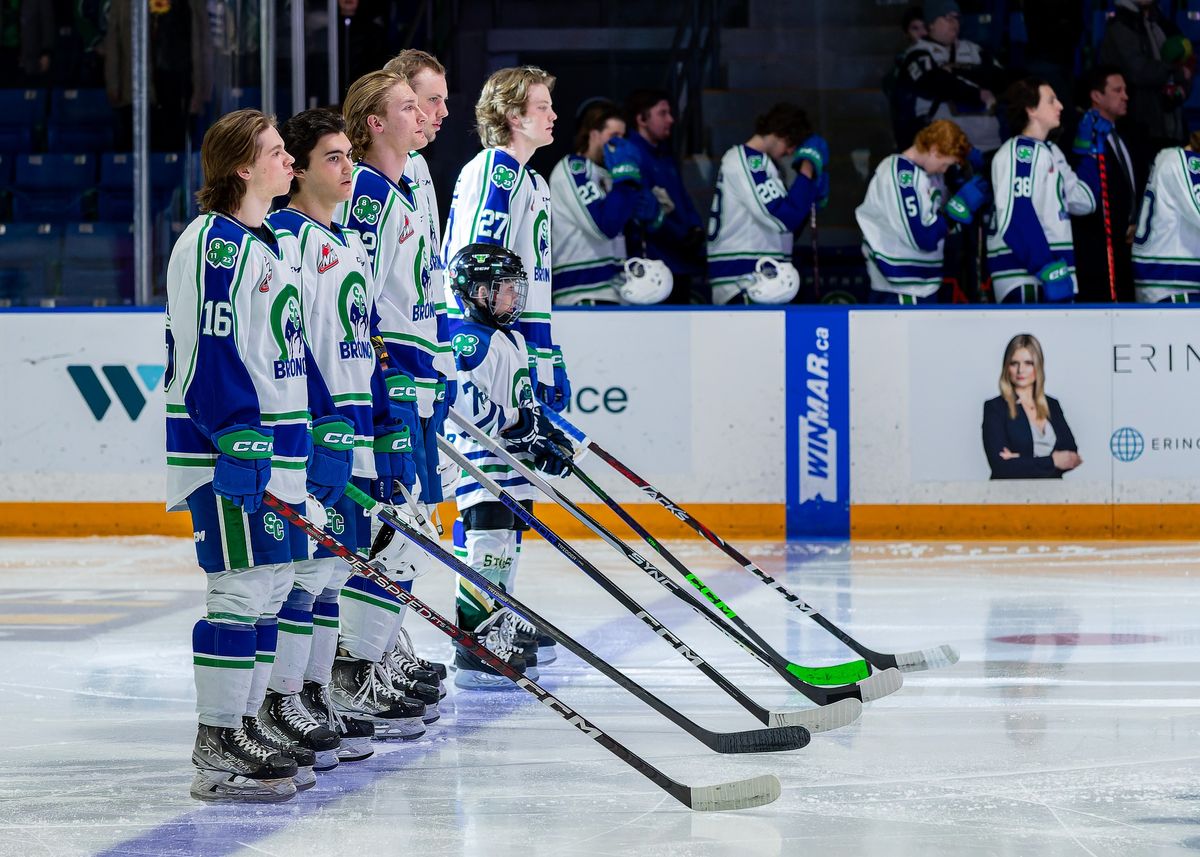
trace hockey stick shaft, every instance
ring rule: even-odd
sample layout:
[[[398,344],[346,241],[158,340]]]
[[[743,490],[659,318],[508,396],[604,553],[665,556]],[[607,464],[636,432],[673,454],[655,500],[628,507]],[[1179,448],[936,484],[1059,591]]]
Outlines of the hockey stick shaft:
[[[817,215],[818,205],[815,199],[810,208],[810,236],[813,262],[812,266],[813,272],[814,294],[818,302],[820,302],[821,294],[819,263],[819,253],[818,220]]]
[[[1112,223],[1110,213],[1105,153],[1101,152],[1097,156],[1101,190],[1102,215],[1106,249],[1106,259],[1111,302],[1117,303],[1117,296],[1115,274],[1115,264]]]
[[[461,629],[375,569],[355,553],[302,516],[288,504],[267,493],[263,502],[327,549],[350,564],[356,572],[380,586],[428,622],[520,688],[534,696],[542,704],[684,805],[694,809],[707,810],[744,808],[772,802],[779,793],[777,780],[771,786],[770,776],[712,787],[692,788],[676,781],[636,754],[541,686],[521,674],[477,642],[474,635]],[[727,797],[724,805],[701,805],[710,790],[722,791]]]
[[[660,491],[629,468],[559,414],[550,411],[548,415],[551,421],[578,440],[638,488],[650,499],[667,509],[673,516],[687,525],[749,572],[775,591],[796,609],[807,616],[874,667],[881,670],[895,667],[905,671],[916,671],[954,664],[958,659],[958,653],[950,646],[945,644],[933,648],[901,654],[879,653],[864,646],[760,568]]]
[[[397,516],[391,508],[377,503],[352,484],[347,484],[345,493],[354,502],[416,544],[497,602],[507,606],[588,664],[714,751],[724,753],[768,752],[795,749],[805,746],[811,737],[806,729],[788,726],[729,733],[709,730],[699,725],[637,683],[475,570],[448,552],[437,542],[409,526]]]

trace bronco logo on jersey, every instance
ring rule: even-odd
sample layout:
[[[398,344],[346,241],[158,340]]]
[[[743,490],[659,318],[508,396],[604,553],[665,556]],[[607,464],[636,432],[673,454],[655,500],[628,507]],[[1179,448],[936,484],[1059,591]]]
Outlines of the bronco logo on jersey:
[[[362,195],[357,199],[352,212],[353,216],[362,222],[373,225],[378,221],[381,208],[381,204],[377,201],[372,199],[366,195]]]
[[[305,375],[305,365],[303,325],[299,295],[297,288],[289,284],[282,289],[272,305],[270,316],[271,331],[279,350],[279,357],[274,363],[274,379],[280,379]]]
[[[550,230],[549,217],[547,211],[543,210],[538,215],[534,224],[535,261],[534,282],[549,282]]]
[[[1018,161],[1028,163],[1033,160],[1034,150],[1031,146],[1020,145],[1016,147],[1016,157]]]
[[[491,176],[491,180],[493,184],[502,189],[507,191],[512,189],[515,184],[518,175],[510,168],[502,164],[497,164],[493,170]]]
[[[232,242],[219,238],[215,238],[209,243],[205,258],[211,266],[219,268],[225,267],[230,268],[234,267],[238,251],[238,246]]]
[[[478,336],[471,334],[459,333],[452,338],[451,346],[456,355],[467,357],[474,355],[476,353],[479,341]]]
[[[361,273],[354,271],[347,275],[340,287],[337,306],[344,339],[339,342],[339,355],[341,359],[374,359],[374,352],[369,341],[369,314],[367,304],[366,280]]]
[[[531,404],[534,396],[530,374],[528,368],[522,367],[515,372],[513,380],[511,406],[517,408]]]
[[[323,242],[320,247],[320,258],[317,265],[317,273],[322,274],[333,268],[339,263],[339,259],[334,252],[332,247],[329,243]]]

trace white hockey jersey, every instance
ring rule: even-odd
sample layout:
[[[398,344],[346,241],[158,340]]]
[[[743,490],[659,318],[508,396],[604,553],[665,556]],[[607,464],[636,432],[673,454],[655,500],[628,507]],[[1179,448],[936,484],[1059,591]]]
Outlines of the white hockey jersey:
[[[1095,194],[1089,184],[1096,185],[1095,158],[1084,158],[1080,170],[1088,169],[1087,181],[1082,181],[1070,167],[1060,149],[1053,143],[1020,136],[1007,140],[997,152],[991,167],[995,207],[988,230],[987,245],[988,264],[997,303],[1015,289],[1026,289],[1028,296],[1036,295],[1039,282],[1037,275],[1048,262],[1065,260],[1074,279],[1074,252],[1070,216],[1088,214],[1095,210]]]
[[[1170,301],[1176,298],[1200,295],[1200,154],[1181,148],[1170,148],[1162,151],[1156,157],[1142,201],[1132,255],[1137,301],[1142,302]]]
[[[948,225],[942,211],[942,187],[924,169],[901,155],[889,155],[879,164],[869,184],[864,201],[854,212],[863,237],[863,248],[872,290],[925,297],[935,294],[940,287],[943,269],[943,245]]]
[[[753,274],[758,260],[765,257],[790,262],[792,254],[793,231],[801,227],[809,215],[816,183],[799,174],[790,190],[785,187],[777,168],[769,156],[746,145],[739,144],[730,148],[722,158],[710,211],[708,226],[708,272],[715,304],[726,304],[739,293],[741,281]]]
[[[358,233],[321,224],[299,211],[289,208],[272,213],[267,220],[274,230],[295,236],[300,248],[301,270],[298,275],[306,334],[310,350],[337,412],[352,424],[355,434],[353,475],[368,478],[376,476],[373,451],[374,429],[374,409],[372,386],[378,361],[370,341],[371,318],[376,306],[376,289],[371,272],[369,256]],[[310,411],[317,417],[316,403],[310,403]]]
[[[517,330],[499,330],[467,320],[457,324],[453,344],[458,369],[459,395],[454,407],[457,412],[474,423],[490,436],[498,439],[502,430],[517,424],[519,408],[533,406],[534,394],[528,364],[527,344]],[[461,431],[454,436],[455,448],[517,499],[537,499],[537,491],[511,468]],[[460,511],[482,502],[495,502],[494,495],[463,471],[456,488],[456,502]],[[517,453],[519,458],[532,466],[530,457]]]
[[[274,448],[268,490],[288,503],[302,503],[306,496],[306,465],[310,447],[305,331],[298,277],[300,266],[298,242],[288,233],[277,233],[274,247],[252,233],[243,224],[223,214],[209,213],[193,219],[175,244],[168,263],[166,332],[167,368],[164,380],[166,393],[167,509],[183,509],[187,496],[212,479],[218,451],[210,439],[213,434],[239,424],[273,428]]]
[[[613,188],[609,171],[589,159],[578,155],[567,155],[555,167],[550,176],[551,197],[559,202],[552,224],[554,254],[553,275],[553,301],[558,304],[575,305],[586,299],[621,303],[615,287],[622,273],[627,250],[622,229],[632,210],[632,206],[626,206],[615,235],[606,234],[605,226],[612,231],[614,218],[606,217],[606,207],[615,201],[609,195]]]
[[[459,249],[471,243],[488,243],[506,247],[521,257],[529,284],[526,307],[515,327],[524,337],[536,383],[552,384],[555,346],[551,328],[551,218],[549,185],[541,176],[500,149],[484,149],[463,167],[456,182],[443,243],[442,257],[444,267]],[[458,332],[452,320],[462,318],[456,299],[448,292],[447,301],[452,321],[452,336]]]
[[[399,185],[366,163],[354,167],[351,201],[340,205],[334,217],[339,224],[359,233],[372,260],[372,270],[379,292],[385,299],[378,302],[380,333],[396,366],[413,378],[417,389],[419,415],[424,418],[431,417],[438,381],[437,359],[444,347],[439,340],[437,325],[429,213],[422,204],[425,195],[415,193],[404,178]]]
[[[435,367],[440,374],[448,378],[454,378],[456,371],[452,350],[449,346],[449,333],[444,275],[441,253],[441,222],[438,202],[427,160],[418,152],[409,153],[403,173],[413,191],[421,200],[420,207],[426,214],[426,220],[430,235],[429,254],[431,265],[432,290],[434,297],[439,350],[435,358]]]

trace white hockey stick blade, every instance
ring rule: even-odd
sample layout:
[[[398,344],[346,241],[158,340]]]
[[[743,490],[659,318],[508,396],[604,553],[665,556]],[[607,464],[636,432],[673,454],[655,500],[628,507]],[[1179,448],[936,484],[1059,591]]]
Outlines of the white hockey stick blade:
[[[813,734],[838,729],[856,721],[861,715],[863,707],[859,700],[848,698],[824,706],[794,711],[770,712],[768,725],[772,727],[783,726],[802,726]]]
[[[959,654],[955,648],[947,643],[933,648],[895,655],[898,668],[904,672],[915,672],[941,668],[950,666],[958,662]]]
[[[766,805],[776,800],[782,794],[779,780],[773,775],[767,774],[739,781],[712,786],[691,787],[689,805],[691,809],[699,811],[724,811],[746,809]]]
[[[884,670],[873,673],[865,679],[857,682],[864,703],[878,700],[899,690],[903,683],[903,676],[900,670],[896,668],[889,668]]]

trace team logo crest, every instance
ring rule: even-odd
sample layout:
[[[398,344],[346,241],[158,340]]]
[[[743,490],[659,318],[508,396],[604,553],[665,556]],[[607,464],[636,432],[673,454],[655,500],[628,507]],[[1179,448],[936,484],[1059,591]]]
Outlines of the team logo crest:
[[[586,173],[586,164],[582,158],[570,158],[568,161],[568,169],[570,173],[577,175],[582,175]]]
[[[325,529],[333,535],[339,535],[343,534],[345,527],[345,517],[335,509],[331,507],[326,507],[326,524]]]
[[[534,395],[529,370],[523,367],[515,373],[513,382],[511,407],[520,407],[528,405],[533,402]]]
[[[219,268],[230,268],[234,267],[238,251],[238,246],[232,242],[217,238],[213,238],[208,247],[206,254],[206,259],[211,266]]]
[[[270,289],[270,286],[273,275],[272,271],[269,267],[263,278],[257,286],[257,290],[261,293],[268,293]]]
[[[747,163],[750,170],[754,172],[762,171],[765,166],[765,159],[764,155],[759,153],[748,156]]]
[[[1025,145],[1018,145],[1016,148],[1016,157],[1018,161],[1028,163],[1033,160],[1034,152],[1033,147]]]
[[[548,267],[550,250],[550,224],[547,212],[543,210],[538,215],[535,221],[534,228],[535,254],[535,268],[543,268]]]
[[[303,362],[304,350],[303,326],[299,293],[294,285],[287,285],[280,292],[273,303],[270,316],[271,330],[279,350],[278,361],[298,360]]]
[[[362,195],[357,199],[352,212],[355,218],[362,222],[373,225],[377,223],[381,209],[381,204],[365,195]]]
[[[511,190],[515,184],[517,177],[517,173],[510,168],[502,164],[497,164],[492,171],[491,178],[492,183],[504,190]]]
[[[1200,157],[1190,156],[1187,160],[1187,167],[1190,172],[1200,174]]]
[[[281,542],[284,540],[285,526],[283,521],[273,512],[267,512],[263,517],[263,525],[264,531],[274,539]]]
[[[456,355],[467,357],[474,355],[478,348],[479,338],[475,335],[471,334],[459,333],[452,338],[451,345]]]
[[[900,186],[905,188],[912,187],[914,183],[914,175],[912,171],[906,170],[898,173],[898,183]]]
[[[342,283],[339,294],[338,307],[343,334],[343,342],[365,341],[369,339],[369,315],[367,305],[367,292],[365,278],[358,272],[351,272]]]
[[[320,247],[320,258],[317,265],[317,270],[318,274],[323,274],[337,265],[339,261],[337,256],[334,252],[330,243],[323,242]]]
[[[403,244],[414,235],[414,230],[408,216],[405,215],[403,225],[398,238],[398,243]]]

